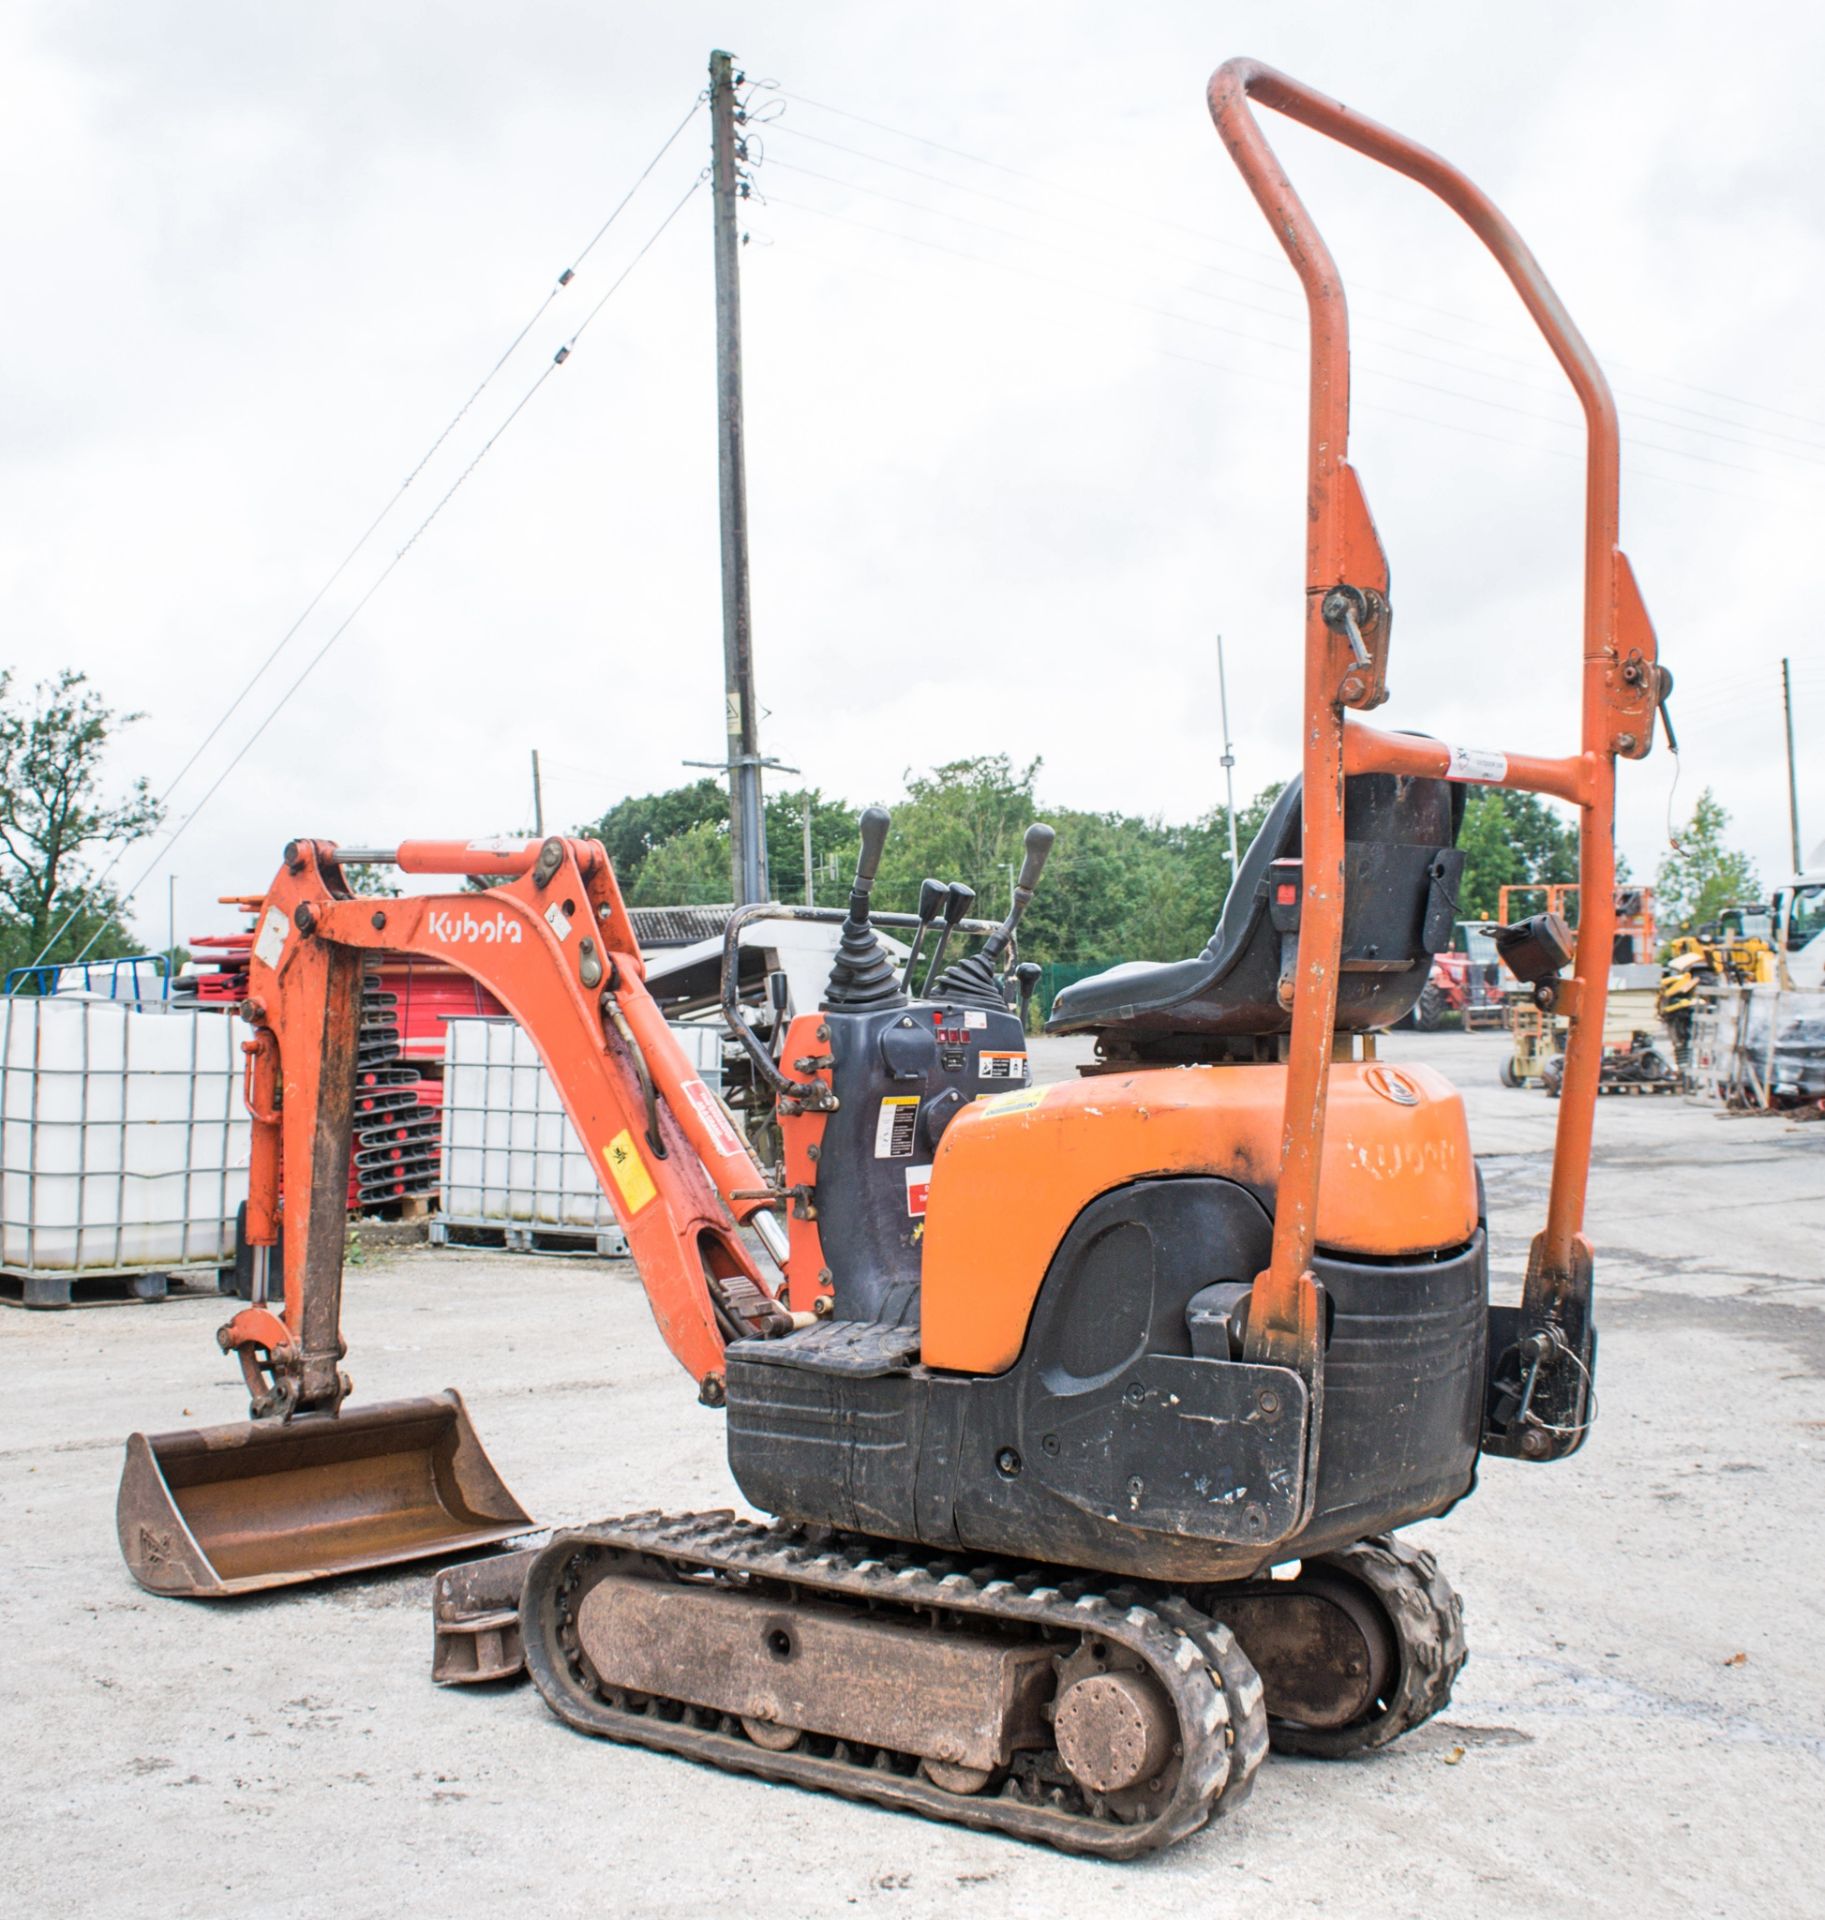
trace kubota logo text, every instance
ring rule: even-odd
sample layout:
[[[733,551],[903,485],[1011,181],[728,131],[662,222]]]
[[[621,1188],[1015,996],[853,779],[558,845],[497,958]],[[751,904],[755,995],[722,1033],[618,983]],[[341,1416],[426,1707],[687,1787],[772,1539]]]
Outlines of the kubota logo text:
[[[479,918],[469,911],[458,914],[443,910],[433,910],[429,916],[429,931],[432,938],[446,943],[517,944],[523,941],[523,930],[518,921],[499,910]]]

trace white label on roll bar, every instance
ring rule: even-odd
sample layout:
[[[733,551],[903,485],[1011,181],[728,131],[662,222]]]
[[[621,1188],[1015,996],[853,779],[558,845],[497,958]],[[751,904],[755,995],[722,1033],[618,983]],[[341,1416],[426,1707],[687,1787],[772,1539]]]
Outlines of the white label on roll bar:
[[[1506,755],[1496,751],[1454,746],[1449,746],[1446,778],[1453,780],[1486,783],[1499,783],[1506,778],[1508,767]]]

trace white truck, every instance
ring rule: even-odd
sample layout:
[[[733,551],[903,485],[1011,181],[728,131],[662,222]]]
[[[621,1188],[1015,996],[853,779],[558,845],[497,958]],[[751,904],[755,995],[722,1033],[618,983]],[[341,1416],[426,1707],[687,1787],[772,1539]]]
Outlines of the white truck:
[[[1774,896],[1775,944],[1784,976],[1783,984],[1800,991],[1825,992],[1825,841],[1814,848],[1805,867],[1777,889]]]

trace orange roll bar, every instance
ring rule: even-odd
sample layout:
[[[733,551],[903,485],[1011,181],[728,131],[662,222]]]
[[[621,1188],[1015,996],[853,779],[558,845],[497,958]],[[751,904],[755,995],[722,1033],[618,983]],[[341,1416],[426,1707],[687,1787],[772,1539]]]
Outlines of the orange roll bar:
[[[1350,371],[1346,298],[1334,260],[1263,134],[1250,101],[1279,112],[1418,182],[1458,214],[1497,259],[1570,380],[1585,413],[1587,439],[1581,747],[1563,759],[1511,756],[1499,783],[1554,794],[1580,806],[1580,879],[1585,903],[1565,1005],[1571,1026],[1547,1221],[1529,1270],[1529,1304],[1545,1310],[1589,1262],[1581,1231],[1601,1059],[1602,1016],[1614,923],[1614,756],[1644,756],[1665,682],[1656,663],[1656,639],[1618,541],[1619,441],[1615,403],[1595,358],[1518,232],[1475,185],[1438,155],[1265,65],[1242,58],[1223,65],[1208,84],[1208,105],[1217,129],[1300,279],[1310,318],[1307,582],[1301,964],[1294,1002],[1282,1146],[1284,1156],[1270,1270],[1258,1280],[1249,1333],[1250,1356],[1317,1372],[1319,1349],[1311,1259],[1341,946],[1345,771],[1452,773],[1449,749],[1344,724],[1343,709],[1375,707],[1384,698],[1389,629],[1386,563],[1348,453]]]

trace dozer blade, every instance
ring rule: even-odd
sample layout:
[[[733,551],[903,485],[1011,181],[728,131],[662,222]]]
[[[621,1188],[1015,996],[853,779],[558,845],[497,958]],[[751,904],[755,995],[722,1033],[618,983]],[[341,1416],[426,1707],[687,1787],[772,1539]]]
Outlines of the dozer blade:
[[[117,1527],[123,1555],[136,1581],[154,1593],[191,1597],[217,1597],[294,1584],[435,1556],[471,1552],[528,1530],[533,1523],[505,1486],[477,1438],[460,1395],[453,1388],[438,1395],[285,1422],[258,1421],[129,1438],[117,1505]]]

